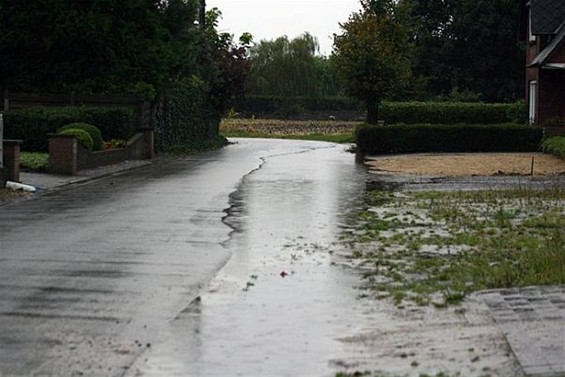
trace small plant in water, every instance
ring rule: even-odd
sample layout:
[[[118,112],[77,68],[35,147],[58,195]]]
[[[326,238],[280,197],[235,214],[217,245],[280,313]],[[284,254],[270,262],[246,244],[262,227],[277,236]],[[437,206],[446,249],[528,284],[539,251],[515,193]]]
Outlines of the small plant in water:
[[[343,244],[352,247],[351,259],[359,261],[359,267],[365,270],[366,286],[374,292],[376,297],[391,297],[397,304],[408,299],[420,305],[431,303],[439,307],[458,304],[471,292],[484,289],[544,284],[565,284],[565,215],[565,189],[538,190],[518,190],[467,192],[426,192],[394,194],[390,192],[369,192],[364,207],[350,217],[348,228],[354,230],[343,234]],[[418,223],[418,230],[414,231],[414,223]],[[396,212],[403,216],[390,216]]]

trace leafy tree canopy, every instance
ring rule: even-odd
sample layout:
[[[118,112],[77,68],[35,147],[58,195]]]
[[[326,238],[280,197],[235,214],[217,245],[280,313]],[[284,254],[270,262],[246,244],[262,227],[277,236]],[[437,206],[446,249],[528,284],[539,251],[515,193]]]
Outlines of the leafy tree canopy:
[[[131,91],[141,88],[156,90],[176,76],[193,73],[197,54],[198,31],[194,24],[198,9],[194,1],[172,0],[167,1],[147,0],[86,0],[82,1],[60,0],[2,0],[0,40],[0,65],[4,73],[0,79],[2,86],[13,90],[50,91],[54,92],[75,90],[80,92]]]
[[[522,97],[525,56],[522,46],[518,43],[519,14],[522,3],[520,0],[411,0],[413,4],[412,14],[416,25],[416,45],[414,59],[414,74],[424,83],[421,92],[458,99],[461,94],[468,93],[461,98],[489,101],[507,101]]]
[[[200,0],[0,0],[0,87],[15,91],[43,92],[116,93],[137,93],[148,99],[155,99],[168,88],[184,83],[204,82],[203,89],[211,103],[209,107],[211,112],[222,113],[231,98],[242,91],[247,73],[247,45],[234,43],[232,36],[216,32],[217,20],[222,14],[215,8],[206,13],[206,25],[199,25]],[[243,37],[249,41],[250,34]]]
[[[334,65],[346,93],[365,101],[367,105],[367,122],[373,124],[378,121],[378,106],[383,99],[401,91],[406,87],[411,77],[411,67],[412,37],[411,28],[410,9],[408,1],[383,0],[361,0],[362,10],[351,15],[348,21],[341,26],[343,33],[334,37],[334,51],[332,57]]]
[[[319,56],[319,45],[317,39],[308,33],[293,39],[284,36],[271,41],[263,40],[251,48],[250,52],[252,63],[252,69],[249,80],[248,89],[250,93],[255,94],[281,96],[301,96],[315,98],[324,95],[333,94],[337,91],[327,59]]]

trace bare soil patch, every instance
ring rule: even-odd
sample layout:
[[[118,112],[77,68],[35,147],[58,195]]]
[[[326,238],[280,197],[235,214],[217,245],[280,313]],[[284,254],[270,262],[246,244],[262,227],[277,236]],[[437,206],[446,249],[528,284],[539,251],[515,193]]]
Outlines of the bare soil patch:
[[[533,161],[533,176],[542,176],[561,175],[565,174],[565,161],[554,156],[540,153],[476,153],[474,154],[420,154],[374,157],[366,162],[372,172],[384,174],[398,174],[444,176],[481,176],[504,175],[530,175],[532,171],[532,159]]]
[[[9,189],[4,188],[0,188],[0,203],[7,201],[11,199],[24,197],[30,194],[30,193],[22,191],[17,191]]]

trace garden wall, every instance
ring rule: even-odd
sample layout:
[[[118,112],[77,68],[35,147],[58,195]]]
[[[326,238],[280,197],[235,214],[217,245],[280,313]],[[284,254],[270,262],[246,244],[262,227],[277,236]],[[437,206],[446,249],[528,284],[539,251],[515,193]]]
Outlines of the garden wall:
[[[3,147],[1,151],[2,155],[3,166],[0,169],[0,188],[5,187],[6,181],[19,182],[20,178],[20,146],[22,142],[21,140],[8,140],[4,139],[2,143]]]
[[[67,135],[51,134],[49,137],[49,159],[48,170],[52,173],[72,175],[81,170],[119,163],[128,160],[135,160],[152,159],[154,156],[153,144],[154,146],[154,137],[153,130],[144,129],[139,131],[136,135],[129,140],[126,147],[102,151],[91,152],[77,143],[77,139],[73,136]]]

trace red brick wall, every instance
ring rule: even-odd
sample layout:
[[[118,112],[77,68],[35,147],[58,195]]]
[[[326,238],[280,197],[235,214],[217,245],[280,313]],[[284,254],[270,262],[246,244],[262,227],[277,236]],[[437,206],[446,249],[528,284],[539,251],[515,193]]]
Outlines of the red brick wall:
[[[538,111],[538,124],[542,124],[548,120],[555,117],[565,118],[565,70],[558,70],[542,69],[540,71]]]
[[[565,63],[565,43],[561,43],[561,45],[553,53],[549,58],[549,63]]]
[[[19,182],[20,180],[20,146],[22,142],[21,140],[4,140],[2,149],[3,155],[3,162],[6,172],[6,177],[5,177],[8,181]]]
[[[66,174],[75,174],[77,170],[77,141],[75,137],[70,135],[50,135],[49,140],[49,163],[48,168],[51,173]]]
[[[73,136],[53,134],[49,136],[49,171],[53,173],[68,174],[74,174],[79,170],[92,168],[119,163],[128,160],[153,159],[153,146],[154,138],[153,130],[147,129],[140,131],[130,140],[125,148],[110,150],[91,152],[79,145]]]

